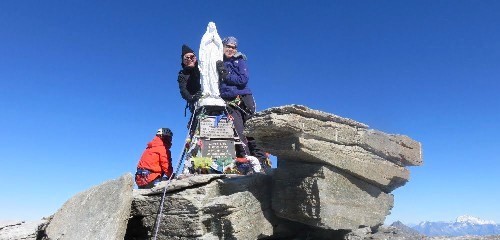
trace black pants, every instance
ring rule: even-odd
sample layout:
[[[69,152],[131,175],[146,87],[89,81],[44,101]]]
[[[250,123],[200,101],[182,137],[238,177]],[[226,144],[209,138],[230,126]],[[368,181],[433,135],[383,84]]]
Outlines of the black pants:
[[[242,101],[238,106],[228,105],[228,114],[233,117],[233,122],[237,134],[243,144],[243,146],[238,155],[251,155],[257,157],[261,163],[266,159],[266,155],[260,148],[257,144],[254,138],[249,136],[245,136],[243,132],[244,130],[246,121],[252,117],[256,110],[255,103],[253,95],[249,94],[240,96]]]
[[[228,104],[227,110],[229,115],[233,118],[233,122],[235,129],[236,133],[240,140],[243,149],[237,149],[237,154],[241,157],[244,155],[251,155],[246,137],[243,133],[246,121],[252,116],[255,111],[255,103],[252,95],[243,95],[239,97],[241,98],[241,102],[236,106],[232,104]],[[235,99],[224,99],[227,101],[232,101]]]

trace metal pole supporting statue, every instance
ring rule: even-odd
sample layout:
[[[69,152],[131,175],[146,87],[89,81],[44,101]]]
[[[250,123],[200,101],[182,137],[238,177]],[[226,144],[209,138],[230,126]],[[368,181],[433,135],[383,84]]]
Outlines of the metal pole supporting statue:
[[[216,62],[219,60],[223,60],[223,46],[222,41],[217,31],[215,23],[209,21],[206,31],[201,40],[199,52],[199,68],[201,75],[202,98],[197,102],[196,107],[197,108],[204,106],[225,106],[224,100],[220,97],[219,88],[219,77],[216,68]]]

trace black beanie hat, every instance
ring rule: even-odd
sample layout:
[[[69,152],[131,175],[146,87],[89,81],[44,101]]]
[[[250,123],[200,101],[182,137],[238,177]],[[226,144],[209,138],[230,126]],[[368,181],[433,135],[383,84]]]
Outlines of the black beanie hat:
[[[189,53],[193,53],[194,55],[194,51],[188,46],[184,44],[182,46],[182,52],[181,56],[182,58],[185,54]]]

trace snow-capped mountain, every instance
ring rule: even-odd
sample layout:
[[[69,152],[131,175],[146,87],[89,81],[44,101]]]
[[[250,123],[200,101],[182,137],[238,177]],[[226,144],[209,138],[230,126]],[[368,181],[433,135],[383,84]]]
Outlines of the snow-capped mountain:
[[[476,224],[497,224],[493,221],[483,220],[472,216],[466,215],[462,215],[464,216],[459,216],[456,220],[456,222],[460,222],[467,223],[465,222]]]
[[[492,235],[496,235],[500,234],[500,224],[496,224],[494,221],[490,221],[484,220],[474,217],[465,215],[457,218],[455,222],[430,222],[426,221],[412,227],[420,233],[429,236],[457,236],[472,235],[481,236]]]

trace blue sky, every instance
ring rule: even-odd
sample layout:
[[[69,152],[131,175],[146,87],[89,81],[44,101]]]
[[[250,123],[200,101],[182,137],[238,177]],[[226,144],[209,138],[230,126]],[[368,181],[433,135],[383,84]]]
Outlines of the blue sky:
[[[240,41],[239,49],[249,57],[250,82],[259,110],[290,104],[299,104],[359,121],[384,132],[407,135],[423,144],[424,166],[410,168],[412,178],[405,186],[394,191],[396,204],[386,222],[400,220],[408,224],[423,221],[449,221],[464,213],[500,223],[499,158],[500,86],[500,1],[484,1],[303,1],[219,1],[213,4],[206,1],[0,1],[0,154],[3,176],[0,186],[0,219],[38,219],[53,213],[74,194],[133,171],[143,150],[158,127],[170,127],[174,132],[173,158],[177,161],[186,133],[187,118],[183,114],[185,104],[180,96],[176,80],[180,65],[181,44],[186,43],[197,51],[208,21],[215,21],[221,36],[235,35]]]

